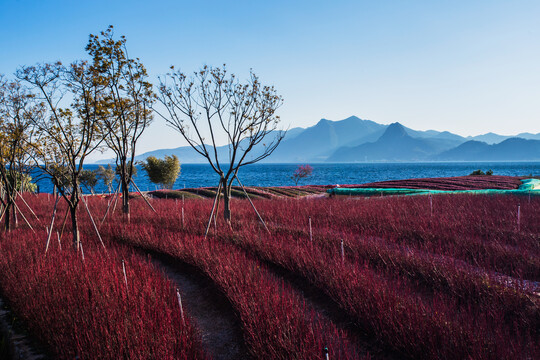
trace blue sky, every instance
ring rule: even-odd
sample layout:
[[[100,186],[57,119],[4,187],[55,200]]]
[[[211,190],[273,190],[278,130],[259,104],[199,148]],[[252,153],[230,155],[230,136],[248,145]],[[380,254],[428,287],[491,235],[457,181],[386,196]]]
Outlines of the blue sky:
[[[447,130],[463,135],[475,135],[491,131],[506,134],[540,131],[540,1],[532,0],[501,1],[497,0],[455,1],[411,0],[343,1],[107,1],[0,0],[0,73],[10,74],[20,65],[61,59],[65,63],[86,57],[84,49],[89,34],[104,30],[110,24],[114,25],[116,34],[127,36],[130,54],[142,60],[154,80],[172,64],[186,72],[195,71],[204,64],[213,65],[227,64],[229,70],[243,77],[253,68],[263,82],[275,85],[286,100],[280,112],[285,127],[311,126],[321,118],[337,120],[353,115],[383,123],[399,122],[415,129]],[[171,148],[184,145],[181,137],[157,119],[141,141],[138,153],[157,148]]]

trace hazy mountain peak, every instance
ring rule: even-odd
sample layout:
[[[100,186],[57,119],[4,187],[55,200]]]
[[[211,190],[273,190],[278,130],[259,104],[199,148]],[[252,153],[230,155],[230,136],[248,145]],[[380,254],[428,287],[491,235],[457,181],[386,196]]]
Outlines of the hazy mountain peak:
[[[324,124],[333,125],[331,126],[339,125],[345,123],[354,123],[366,121],[361,119],[356,116],[350,116],[350,117],[340,120],[333,121],[325,118],[321,118],[317,124],[318,125]]]
[[[398,138],[409,137],[409,136],[404,126],[399,123],[400,122],[397,122],[393,123],[388,126],[383,134],[380,139],[387,139]]]
[[[354,116],[351,116],[345,119],[341,120],[342,121],[363,121],[362,119],[358,117],[353,115]]]
[[[323,118],[314,126],[306,129],[306,130],[311,131],[311,130],[320,131],[332,131],[331,129],[335,127],[334,123],[336,122],[326,119]]]

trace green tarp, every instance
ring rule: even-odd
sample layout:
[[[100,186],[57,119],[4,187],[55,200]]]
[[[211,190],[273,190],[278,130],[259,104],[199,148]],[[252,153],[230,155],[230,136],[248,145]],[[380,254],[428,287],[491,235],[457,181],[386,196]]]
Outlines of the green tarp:
[[[405,196],[416,195],[441,194],[488,194],[492,195],[501,194],[526,195],[540,195],[540,180],[536,179],[524,179],[518,189],[510,190],[491,189],[473,190],[440,190],[418,189],[394,188],[341,188],[337,187],[332,189],[328,189],[327,192],[331,195],[372,196],[380,196],[401,195]]]
[[[540,180],[538,179],[524,179],[520,181],[522,181],[522,185],[520,185],[518,189],[521,190],[540,190]]]

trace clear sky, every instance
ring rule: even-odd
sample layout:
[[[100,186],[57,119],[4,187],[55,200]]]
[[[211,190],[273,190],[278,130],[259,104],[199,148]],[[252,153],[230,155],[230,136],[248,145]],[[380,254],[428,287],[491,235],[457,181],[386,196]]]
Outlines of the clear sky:
[[[275,85],[286,101],[279,112],[285,127],[309,127],[322,118],[338,120],[354,115],[381,123],[399,122],[414,129],[448,130],[463,135],[476,135],[491,131],[503,134],[515,134],[521,132],[540,132],[540,0],[473,0],[257,1],[172,1],[109,1],[0,0],[0,73],[11,74],[21,65],[47,61],[61,60],[65,63],[86,57],[84,49],[89,33],[97,33],[111,24],[115,26],[115,34],[127,36],[130,55],[141,59],[153,79],[166,72],[171,64],[188,73],[204,65],[219,65],[226,63],[229,70],[244,78],[252,67],[263,82]],[[141,140],[138,153],[158,148],[171,148],[185,145],[180,136],[157,119]]]

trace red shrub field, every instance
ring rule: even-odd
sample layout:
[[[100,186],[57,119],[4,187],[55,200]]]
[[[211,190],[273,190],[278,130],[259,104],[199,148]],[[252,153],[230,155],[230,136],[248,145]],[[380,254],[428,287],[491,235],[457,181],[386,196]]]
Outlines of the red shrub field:
[[[343,187],[374,188],[399,188],[420,189],[443,190],[470,190],[493,189],[502,189],[509,190],[516,189],[522,184],[519,177],[492,175],[469,175],[469,176],[430,178],[385,181],[355,185],[343,185]]]
[[[200,332],[187,307],[182,320],[173,284],[145,255],[166,256],[208,280],[226,298],[238,320],[249,356],[258,359],[325,359],[324,348],[328,348],[329,359],[383,358],[388,359],[535,359],[540,357],[540,223],[537,218],[540,208],[540,198],[503,195],[438,195],[432,196],[356,198],[291,198],[293,189],[285,188],[277,190],[253,189],[254,204],[267,224],[267,232],[247,200],[232,200],[233,219],[231,228],[217,216],[206,239],[204,234],[213,202],[203,198],[150,200],[155,212],[140,199],[134,199],[129,224],[118,209],[99,227],[107,250],[103,250],[87,215],[80,211],[85,260],[69,246],[69,219],[62,237],[62,251],[55,236],[45,257],[46,227],[50,225],[53,201],[45,195],[25,197],[40,219],[29,219],[36,230],[36,235],[20,221],[18,228],[0,239],[0,294],[26,327],[57,358],[181,358],[192,359],[212,357],[202,343]],[[91,213],[101,220],[106,211],[107,199],[88,196]],[[316,305],[306,291],[306,287],[320,295]],[[63,216],[59,216],[53,230],[61,232]],[[121,262],[126,263],[126,285]],[[334,314],[348,320],[346,326]]]
[[[426,197],[313,202],[309,201],[274,202],[267,210],[268,220],[275,224],[275,233],[258,232],[254,237],[255,228],[242,234],[234,234],[229,237],[249,252],[298,274],[324,291],[363,328],[387,346],[410,358],[526,358],[535,351],[540,323],[538,288],[537,282],[540,268],[538,240],[540,232],[535,217],[538,201],[523,206],[520,232],[515,229],[516,214],[513,208],[521,199],[500,197],[438,196],[433,202],[444,208],[430,216],[430,207]],[[493,216],[492,222],[480,228],[478,216],[473,214],[481,209],[482,216]],[[312,221],[312,233],[310,241],[308,215]],[[441,231],[441,240],[430,228]],[[343,240],[343,260],[341,256],[341,240]],[[516,262],[508,266],[505,259]],[[468,238],[477,240],[468,245]],[[503,225],[510,230],[502,232]],[[451,210],[458,202],[461,206]]]
[[[444,191],[459,190],[482,190],[486,189],[515,190],[522,184],[521,180],[523,177],[491,175],[480,175],[472,176],[468,176],[412,179],[402,180],[393,180],[362,184],[355,184],[338,185],[343,188],[390,188],[413,189],[446,190]],[[263,198],[268,199],[288,197],[295,198],[300,196],[319,195],[325,193],[327,189],[336,187],[336,185],[307,185],[301,186],[259,187],[246,187],[245,189],[251,198]],[[216,187],[209,187],[205,188],[189,188],[173,191],[163,190],[151,191],[152,196],[159,198],[176,198],[181,199],[183,195],[187,198],[211,198],[215,197]],[[245,194],[240,187],[233,187],[231,195],[236,198],[245,198]]]
[[[81,253],[73,252],[68,234],[64,234],[63,242],[59,243],[56,233],[46,256],[44,255],[47,234],[38,221],[33,222],[36,234],[22,226],[11,233],[3,235],[0,241],[0,292],[13,310],[23,320],[29,331],[45,344],[54,358],[72,359],[76,357],[83,359],[105,358],[110,359],[124,358],[137,359],[152,356],[162,359],[207,359],[199,337],[188,316],[182,321],[174,287],[153,265],[130,250],[119,246],[109,246],[106,252],[94,241],[89,239],[93,235],[86,232],[89,228],[89,221],[83,217],[83,239],[88,238],[84,243],[84,261]],[[41,224],[49,221],[53,203],[45,204],[46,196],[27,198],[41,220]],[[126,277],[123,272],[122,259],[125,263]]]

